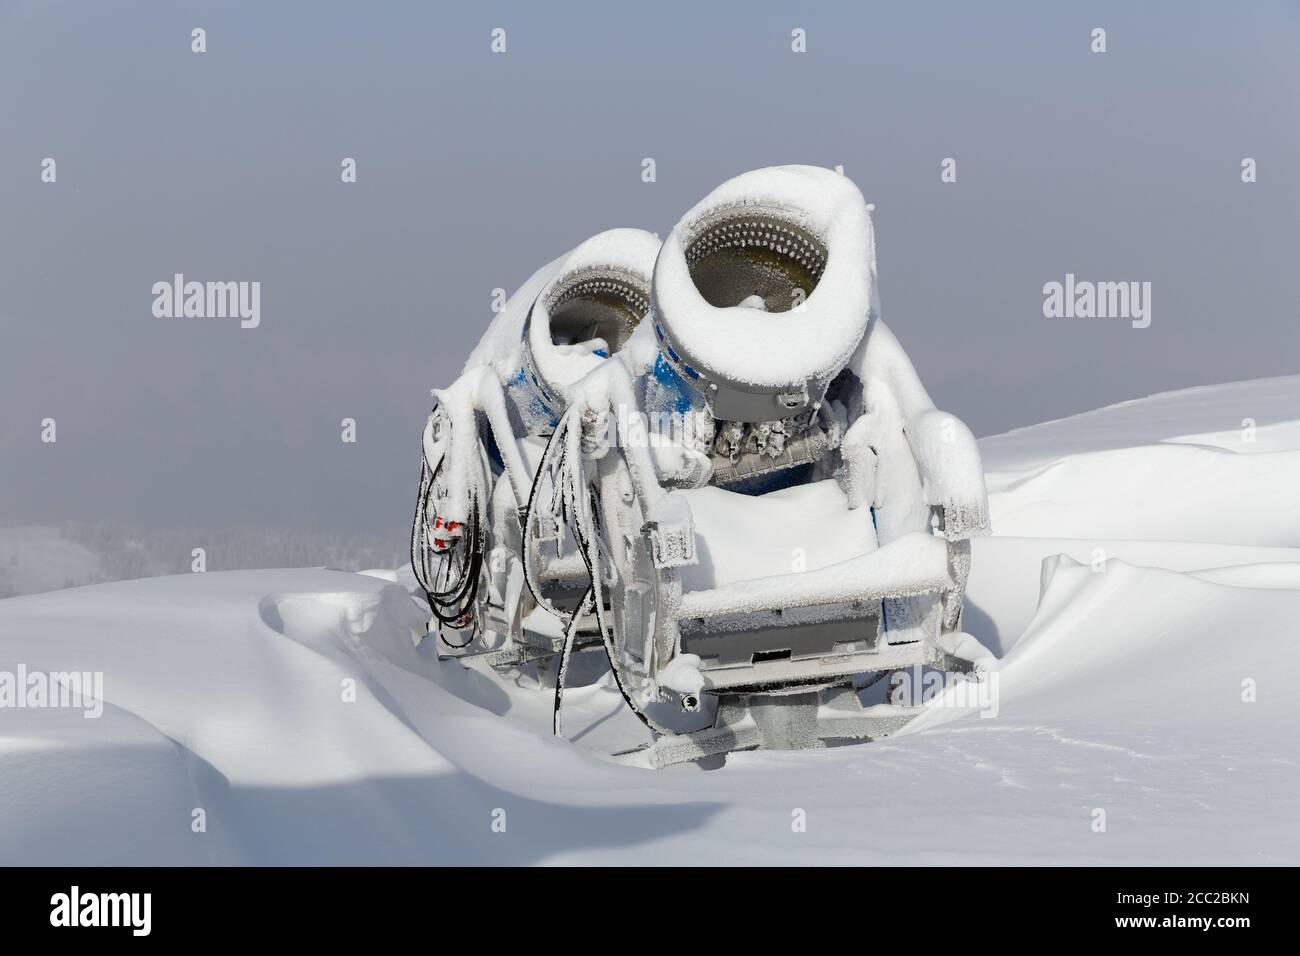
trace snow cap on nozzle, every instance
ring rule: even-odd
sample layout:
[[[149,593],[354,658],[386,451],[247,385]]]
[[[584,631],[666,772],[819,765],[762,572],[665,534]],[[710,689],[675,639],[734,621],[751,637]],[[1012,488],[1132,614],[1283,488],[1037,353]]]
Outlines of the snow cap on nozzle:
[[[866,331],[871,305],[873,238],[869,210],[859,189],[843,174],[813,166],[780,166],[752,171],[732,179],[715,189],[680,220],[664,242],[654,269],[652,307],[663,351],[685,380],[709,399],[715,419],[734,421],[766,421],[794,417],[820,401],[829,382],[848,362]]]
[[[649,310],[651,276],[661,243],[653,234],[639,229],[619,228],[602,232],[584,241],[565,257],[555,275],[538,294],[528,316],[524,333],[524,357],[527,374],[536,373],[540,385],[552,401],[563,407],[565,390],[619,349]]]

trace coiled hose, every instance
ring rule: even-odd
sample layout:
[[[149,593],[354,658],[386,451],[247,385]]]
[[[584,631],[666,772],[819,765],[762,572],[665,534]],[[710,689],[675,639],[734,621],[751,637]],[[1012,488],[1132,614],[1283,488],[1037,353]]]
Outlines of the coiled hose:
[[[464,529],[459,536],[452,536],[455,526],[445,527],[435,511],[433,526],[429,520],[445,461],[445,454],[432,463],[422,454],[420,483],[411,531],[410,554],[413,573],[426,597],[442,643],[456,650],[468,646],[476,636],[477,628],[472,629],[469,638],[461,643],[450,642],[444,632],[444,626],[462,630],[475,623],[474,613],[486,547],[486,530],[483,514],[485,475],[478,473],[471,476]]]

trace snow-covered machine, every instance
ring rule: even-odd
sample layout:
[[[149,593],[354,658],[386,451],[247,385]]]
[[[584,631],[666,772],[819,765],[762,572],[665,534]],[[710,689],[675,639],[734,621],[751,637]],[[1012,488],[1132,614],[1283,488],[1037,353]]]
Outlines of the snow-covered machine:
[[[436,632],[446,648],[501,652],[501,664],[555,653],[554,640],[522,628],[533,602],[523,587],[522,520],[545,442],[566,409],[569,387],[623,346],[648,310],[650,276],[660,243],[652,234],[635,229],[615,229],[599,234],[536,272],[508,301],[493,321],[456,382],[433,393],[437,401],[423,431],[421,476],[411,540],[412,569],[428,600]],[[553,604],[570,609],[577,602],[568,592],[581,591],[583,566],[575,555],[562,555],[533,569],[541,591]]]
[[[828,170],[794,165],[756,171],[724,183],[680,220],[655,258],[648,311],[615,354],[572,382],[537,467],[516,553],[535,605],[565,625],[539,641],[518,618],[498,659],[509,662],[555,653],[555,729],[557,734],[570,655],[582,646],[601,645],[625,702],[654,734],[649,761],[658,766],[752,747],[801,747],[884,736],[914,717],[916,709],[888,703],[863,706],[860,688],[903,668],[973,669],[959,625],[972,536],[988,528],[987,501],[976,443],[960,420],[935,408],[905,353],[879,317],[872,211],[850,179]],[[580,591],[556,588],[577,579]]]

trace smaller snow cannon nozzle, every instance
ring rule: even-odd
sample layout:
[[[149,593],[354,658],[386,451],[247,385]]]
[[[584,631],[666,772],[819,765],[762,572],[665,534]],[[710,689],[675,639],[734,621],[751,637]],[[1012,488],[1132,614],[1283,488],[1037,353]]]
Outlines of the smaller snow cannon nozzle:
[[[562,411],[567,402],[566,389],[623,347],[650,308],[650,276],[660,245],[653,235],[642,230],[622,228],[605,231],[581,243],[565,259],[556,276],[544,287],[529,311],[523,338],[523,369],[553,411]]]

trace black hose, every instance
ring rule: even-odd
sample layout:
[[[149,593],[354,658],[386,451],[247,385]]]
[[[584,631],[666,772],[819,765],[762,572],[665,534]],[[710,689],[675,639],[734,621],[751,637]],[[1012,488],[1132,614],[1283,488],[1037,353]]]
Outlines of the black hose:
[[[413,521],[410,549],[413,573],[425,595],[431,614],[438,624],[437,630],[442,643],[453,649],[461,649],[469,645],[477,635],[477,626],[472,630],[470,638],[461,644],[450,642],[444,633],[444,627],[463,623],[468,615],[473,623],[473,611],[480,584],[486,537],[482,514],[482,504],[477,489],[472,494],[464,532],[450,547],[440,552],[439,566],[436,576],[429,560],[428,525],[429,500],[442,468],[442,459],[432,468],[422,456],[420,484]]]

